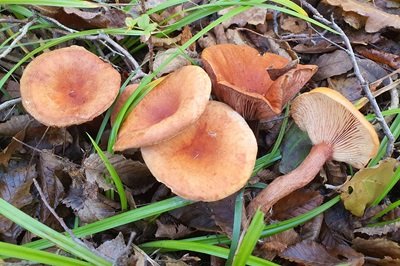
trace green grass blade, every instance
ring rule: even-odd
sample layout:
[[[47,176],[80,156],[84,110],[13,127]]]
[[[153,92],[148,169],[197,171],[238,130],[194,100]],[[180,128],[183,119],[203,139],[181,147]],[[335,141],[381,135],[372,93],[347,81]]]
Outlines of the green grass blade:
[[[243,204],[243,188],[238,194],[236,197],[235,203],[234,216],[234,220],[232,232],[232,240],[230,246],[230,250],[228,258],[225,265],[227,266],[232,265],[233,260],[238,246],[239,244],[241,229],[242,218],[244,202]]]
[[[92,138],[89,134],[87,134],[95,149],[101,159],[106,167],[114,183],[120,198],[121,207],[122,211],[126,211],[128,208],[128,204],[126,194],[121,180],[117,172],[113,166],[100,148],[97,144]]]
[[[80,227],[72,230],[77,237],[83,237],[91,235],[120,226],[130,223],[157,215],[175,209],[189,205],[193,202],[179,197],[174,197],[172,198],[161,201],[142,207],[109,217],[99,221],[89,224]],[[46,240],[42,239],[37,241],[31,242],[24,245],[24,246],[36,249],[42,249],[51,247],[53,244]]]
[[[157,241],[145,243],[139,246],[140,248],[148,250],[160,249],[177,250],[184,250],[202,253],[226,259],[229,254],[229,250],[225,248],[217,246],[208,245],[200,243],[196,243],[187,241],[173,240],[166,240],[162,241]],[[248,265],[253,266],[277,266],[277,264],[268,261],[254,256],[250,256],[247,262]]]
[[[265,226],[264,221],[264,213],[258,209],[253,217],[251,222],[244,236],[233,262],[233,266],[239,266],[246,265],[249,257],[250,257],[253,250]]]
[[[68,266],[72,265],[81,266],[89,266],[93,264],[87,262],[55,254],[48,252],[36,250],[29,248],[17,245],[10,244],[8,243],[0,242],[0,255],[3,256],[14,258],[46,264],[58,266]]]
[[[373,216],[371,220],[374,221],[378,220],[380,218],[384,215],[396,208],[400,206],[400,200],[398,200],[394,202],[384,209],[375,215]]]
[[[370,161],[368,165],[369,167],[377,165],[379,161],[383,158],[386,152],[387,142],[387,137],[384,137],[382,141],[381,142],[377,155]],[[400,115],[397,115],[392,124],[390,127],[390,129],[395,139],[395,140],[399,138],[400,134]]]
[[[93,253],[85,247],[80,245],[64,235],[59,233],[36,220],[31,217],[10,204],[6,201],[0,197],[0,214],[22,227],[36,235],[49,241],[53,243],[62,249],[76,256],[96,265],[111,265],[111,263]]]
[[[381,112],[384,117],[386,116],[395,115],[399,114],[400,112],[400,108],[395,108],[391,109],[385,110]],[[369,114],[364,117],[369,121],[373,121],[372,120],[376,119],[376,115],[374,114]]]
[[[49,6],[66,7],[87,8],[97,8],[101,6],[101,5],[96,3],[87,1],[79,0],[0,0],[0,4],[24,5],[38,5]]]

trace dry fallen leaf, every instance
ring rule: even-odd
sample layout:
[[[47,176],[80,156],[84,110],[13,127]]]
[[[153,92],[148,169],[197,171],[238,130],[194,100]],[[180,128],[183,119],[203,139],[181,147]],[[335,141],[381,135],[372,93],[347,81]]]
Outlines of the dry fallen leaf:
[[[246,11],[234,16],[234,17],[223,22],[222,25],[226,28],[227,28],[232,25],[235,24],[241,27],[245,26],[246,24],[255,25],[261,24],[265,23],[267,13],[267,9],[263,8],[261,8],[253,7]],[[223,15],[230,11],[230,10],[231,9],[227,8],[220,11],[218,13],[219,15]]]
[[[360,15],[366,19],[365,24],[365,31],[369,33],[377,32],[385,28],[389,27],[397,29],[400,29],[400,16],[388,13],[385,12],[379,9],[371,3],[362,2],[354,0],[323,0],[330,5],[341,7],[343,11],[348,12],[354,12]]]
[[[389,257],[393,259],[400,259],[400,245],[397,243],[384,238],[370,239],[364,239],[359,237],[354,239],[352,243],[352,247],[356,250],[368,256],[380,258]]]
[[[314,75],[313,79],[319,81],[327,78],[345,73],[352,69],[353,67],[351,60],[348,54],[344,51],[339,49],[331,53],[327,53],[323,54],[316,59],[313,63],[314,64],[318,65],[318,72]]]
[[[179,53],[179,55],[174,58],[167,66],[163,67],[161,71],[157,74],[158,77],[162,76],[162,75],[170,73],[184,66],[189,65],[192,63],[183,55]],[[158,51],[155,56],[153,64],[153,69],[158,69],[164,62],[166,60],[173,54],[178,51],[179,51],[179,48],[170,48],[170,49],[163,51]]]
[[[345,208],[355,215],[361,217],[363,214],[366,207],[371,203],[386,189],[387,185],[392,179],[397,161],[393,157],[380,162],[378,166],[369,168],[365,168],[356,173],[351,180],[344,184],[341,195]]]

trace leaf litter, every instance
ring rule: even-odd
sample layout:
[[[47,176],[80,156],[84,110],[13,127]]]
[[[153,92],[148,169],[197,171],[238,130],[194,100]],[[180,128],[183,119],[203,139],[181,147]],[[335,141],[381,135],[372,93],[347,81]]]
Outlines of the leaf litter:
[[[271,224],[307,213],[330,199],[341,188],[343,201],[303,225],[261,240],[255,249],[253,255],[285,263],[297,263],[308,265],[365,264],[394,265],[400,261],[398,243],[400,239],[398,222],[370,227],[371,217],[398,199],[398,190],[396,186],[379,206],[370,208],[371,202],[379,195],[393,176],[396,160],[388,159],[375,168],[351,169],[346,164],[329,162],[308,187],[292,193],[274,205],[271,215],[266,222]],[[76,218],[80,225],[100,220],[121,213],[117,194],[112,200],[104,195],[116,189],[107,179],[109,174],[99,156],[92,152],[84,131],[90,130],[92,135],[97,133],[100,123],[96,121],[83,125],[64,128],[48,128],[38,123],[16,106],[1,110],[0,137],[0,196],[42,222],[56,228],[60,227],[45,206],[32,185],[33,177],[38,180],[47,200],[60,217],[70,222]],[[353,103],[365,96],[359,81],[354,75],[351,59],[346,52],[331,43],[344,44],[338,36],[325,32],[323,37],[317,36],[305,21],[282,14],[263,9],[250,9],[215,28],[176,58],[159,75],[171,74],[185,64],[202,63],[200,57],[202,50],[220,43],[232,43],[250,46],[257,49],[259,53],[272,52],[283,56],[290,61],[299,59],[301,64],[317,64],[319,70],[301,90],[300,94],[318,86],[328,86],[340,92]],[[374,92],[396,80],[398,76],[391,73],[399,67],[400,46],[396,35],[400,27],[397,1],[324,0],[322,5],[315,6],[322,14],[334,9],[335,20],[345,31],[354,47],[363,76],[369,83],[382,79],[381,83],[370,87]],[[106,232],[87,240],[98,247],[98,251],[123,265],[143,265],[151,259],[136,246],[127,246],[129,233],[133,231],[138,235],[133,238],[133,243],[163,239],[178,239],[215,233],[232,236],[235,195],[220,201],[208,203],[202,202],[174,210],[153,219],[141,221]],[[155,180],[136,149],[120,154],[106,154],[121,178],[132,208],[173,196],[169,189]],[[77,8],[39,8],[40,16],[50,23],[54,20],[72,29],[86,29],[126,27],[126,18],[140,18],[141,7],[137,6],[127,13],[118,8],[81,9]],[[192,23],[168,36],[151,36],[143,49],[132,54],[141,63],[143,72],[156,68],[183,43],[222,13]],[[257,174],[251,181],[252,186],[260,181],[268,184],[276,177],[293,169],[306,157],[310,144],[303,132],[289,127],[280,148],[282,159]],[[280,129],[282,116],[278,115],[262,122],[256,133],[260,156],[268,153],[276,140]],[[165,255],[151,255],[155,262],[167,265],[195,265],[217,261],[198,253],[182,254],[178,252]],[[149,16],[149,22],[166,28],[186,15],[185,8],[201,1],[179,5]],[[127,68],[116,47],[93,39],[96,54],[106,61],[110,62],[126,76]],[[27,242],[33,237],[23,229],[4,218],[0,218],[0,239],[20,245],[22,237]],[[45,39],[62,34],[64,29],[44,31],[30,30],[22,41]],[[4,75],[8,66],[15,64],[15,58],[21,58],[21,51],[14,49],[1,62],[0,76]],[[20,97],[18,81],[22,71],[17,71],[15,80],[7,81],[6,88],[15,97]],[[396,94],[385,94],[377,99],[382,110],[391,105]],[[109,36],[131,52],[132,47],[124,36]],[[380,219],[386,221],[398,219],[400,211],[396,208]],[[258,193],[258,189],[246,188],[245,204]],[[276,72],[286,72],[291,66],[264,70],[272,76]],[[371,113],[371,108],[367,103],[361,110],[363,114]],[[145,1],[146,7],[156,6],[160,1]],[[356,172],[351,180],[342,185],[352,173]],[[69,44],[83,44],[77,40]],[[399,154],[397,145],[394,154]],[[0,31],[0,38],[6,36]],[[2,102],[8,99],[2,96]]]

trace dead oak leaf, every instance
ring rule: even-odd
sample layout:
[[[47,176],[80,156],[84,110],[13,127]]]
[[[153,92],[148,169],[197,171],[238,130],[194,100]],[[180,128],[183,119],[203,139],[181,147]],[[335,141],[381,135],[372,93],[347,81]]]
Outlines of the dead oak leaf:
[[[371,239],[355,238],[352,243],[352,247],[356,250],[368,256],[380,258],[389,257],[395,259],[400,259],[400,245],[397,243],[384,238]]]
[[[360,217],[363,215],[365,208],[379,196],[387,186],[387,185],[392,179],[394,173],[394,169],[397,162],[394,158],[390,158],[380,162],[378,166],[369,168],[365,168],[356,173],[351,180],[344,184],[341,195],[345,208],[355,215]]]
[[[330,5],[340,7],[345,12],[353,12],[365,18],[366,18],[365,25],[365,31],[369,33],[377,32],[385,28],[390,27],[396,29],[400,29],[400,16],[388,13],[385,12],[370,4],[364,3],[358,1],[352,0],[323,0]]]

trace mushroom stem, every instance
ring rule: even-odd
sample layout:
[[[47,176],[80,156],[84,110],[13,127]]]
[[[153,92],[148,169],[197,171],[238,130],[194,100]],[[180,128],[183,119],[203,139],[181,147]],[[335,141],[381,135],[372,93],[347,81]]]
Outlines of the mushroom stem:
[[[326,161],[330,159],[333,152],[332,145],[325,143],[321,143],[313,146],[309,154],[301,164],[295,169],[287,174],[277,178],[257,195],[250,203],[248,207],[248,214],[252,216],[258,207],[266,214],[272,206],[278,201],[296,190],[305,186],[314,179]]]

